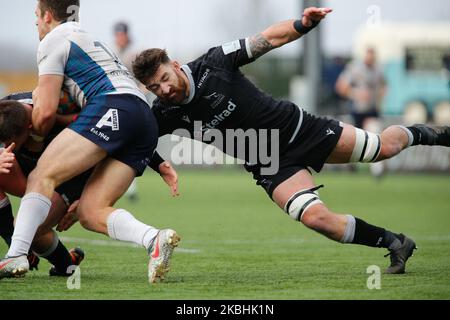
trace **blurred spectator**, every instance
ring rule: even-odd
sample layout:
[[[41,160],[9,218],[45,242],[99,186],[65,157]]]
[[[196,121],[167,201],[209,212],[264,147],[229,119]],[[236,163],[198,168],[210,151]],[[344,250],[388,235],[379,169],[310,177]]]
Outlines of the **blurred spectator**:
[[[386,82],[381,69],[378,65],[376,59],[376,51],[372,48],[367,48],[363,61],[354,61],[349,63],[339,77],[336,86],[336,92],[349,101],[351,112],[353,118],[354,126],[375,133],[379,133],[383,130],[380,119],[381,104],[386,91]],[[382,162],[370,164],[370,170],[373,176],[380,177],[384,171],[384,166]]]
[[[132,64],[135,59],[140,52],[134,47],[130,33],[130,29],[128,24],[124,22],[117,22],[114,26],[114,51],[117,55],[124,66],[132,73]],[[155,98],[155,97],[152,93],[147,90],[139,81],[135,81],[139,87],[139,88],[145,95],[150,106]]]
[[[381,103],[386,91],[386,82],[380,67],[377,65],[376,56],[376,51],[372,48],[367,48],[364,61],[354,61],[348,64],[344,71],[341,74],[336,84],[336,91],[343,97],[349,100],[351,111],[355,126],[359,128],[367,129],[367,121],[379,119]]]
[[[128,70],[132,71],[132,63],[136,57],[138,53],[133,49],[132,42],[131,38],[129,34],[129,27],[127,23],[123,22],[119,22],[114,25],[115,50],[115,51],[121,61],[125,66]]]

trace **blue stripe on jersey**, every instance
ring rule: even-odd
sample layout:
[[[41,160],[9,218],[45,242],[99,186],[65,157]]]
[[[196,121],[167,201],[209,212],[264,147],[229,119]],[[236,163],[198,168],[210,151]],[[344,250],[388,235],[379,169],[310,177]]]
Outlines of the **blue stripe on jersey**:
[[[116,91],[116,90],[103,69],[84,51],[77,45],[73,42],[71,42],[71,48],[65,70],[65,74],[75,82],[84,93],[86,100],[96,96]]]

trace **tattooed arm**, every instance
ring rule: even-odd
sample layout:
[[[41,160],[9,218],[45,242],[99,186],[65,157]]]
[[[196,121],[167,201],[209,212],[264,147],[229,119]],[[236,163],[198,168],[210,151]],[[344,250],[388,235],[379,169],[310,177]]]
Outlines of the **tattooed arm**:
[[[293,28],[294,20],[288,20],[271,26],[263,32],[253,36],[249,38],[250,49],[254,58],[256,59],[260,57],[270,51],[283,45],[298,39],[302,36]]]
[[[303,34],[299,33],[294,27],[295,20],[287,20],[271,26],[261,33],[251,37],[249,40],[250,49],[253,56],[256,59],[268,52],[300,38]],[[331,12],[331,9],[327,8],[318,8],[313,7],[305,9],[302,19],[302,24],[307,27],[311,25],[313,21],[321,21],[327,14]]]

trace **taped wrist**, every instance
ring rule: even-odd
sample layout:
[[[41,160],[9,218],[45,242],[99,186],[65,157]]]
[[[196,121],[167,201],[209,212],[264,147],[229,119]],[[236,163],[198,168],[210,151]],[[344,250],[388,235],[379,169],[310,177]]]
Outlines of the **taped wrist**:
[[[159,154],[159,153],[155,151],[151,160],[148,166],[154,170],[155,172],[160,173],[159,169],[159,165],[165,161]]]
[[[320,22],[320,20],[311,20],[312,22],[311,26],[309,27],[303,25],[302,20],[303,19],[298,19],[300,20],[295,20],[293,25],[295,30],[299,33],[304,35],[305,34],[306,34],[317,26]]]

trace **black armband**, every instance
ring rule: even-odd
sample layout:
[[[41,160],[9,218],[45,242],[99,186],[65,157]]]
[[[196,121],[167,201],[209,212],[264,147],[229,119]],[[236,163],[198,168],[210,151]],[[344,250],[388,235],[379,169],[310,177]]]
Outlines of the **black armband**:
[[[310,20],[312,21],[312,25],[309,27],[304,26],[301,19],[299,20],[295,20],[293,25],[295,30],[299,33],[303,35],[306,34],[317,26],[320,22],[320,20]]]
[[[159,153],[155,151],[151,160],[148,166],[154,170],[155,172],[160,173],[159,169],[159,165],[165,161],[159,154]]]

